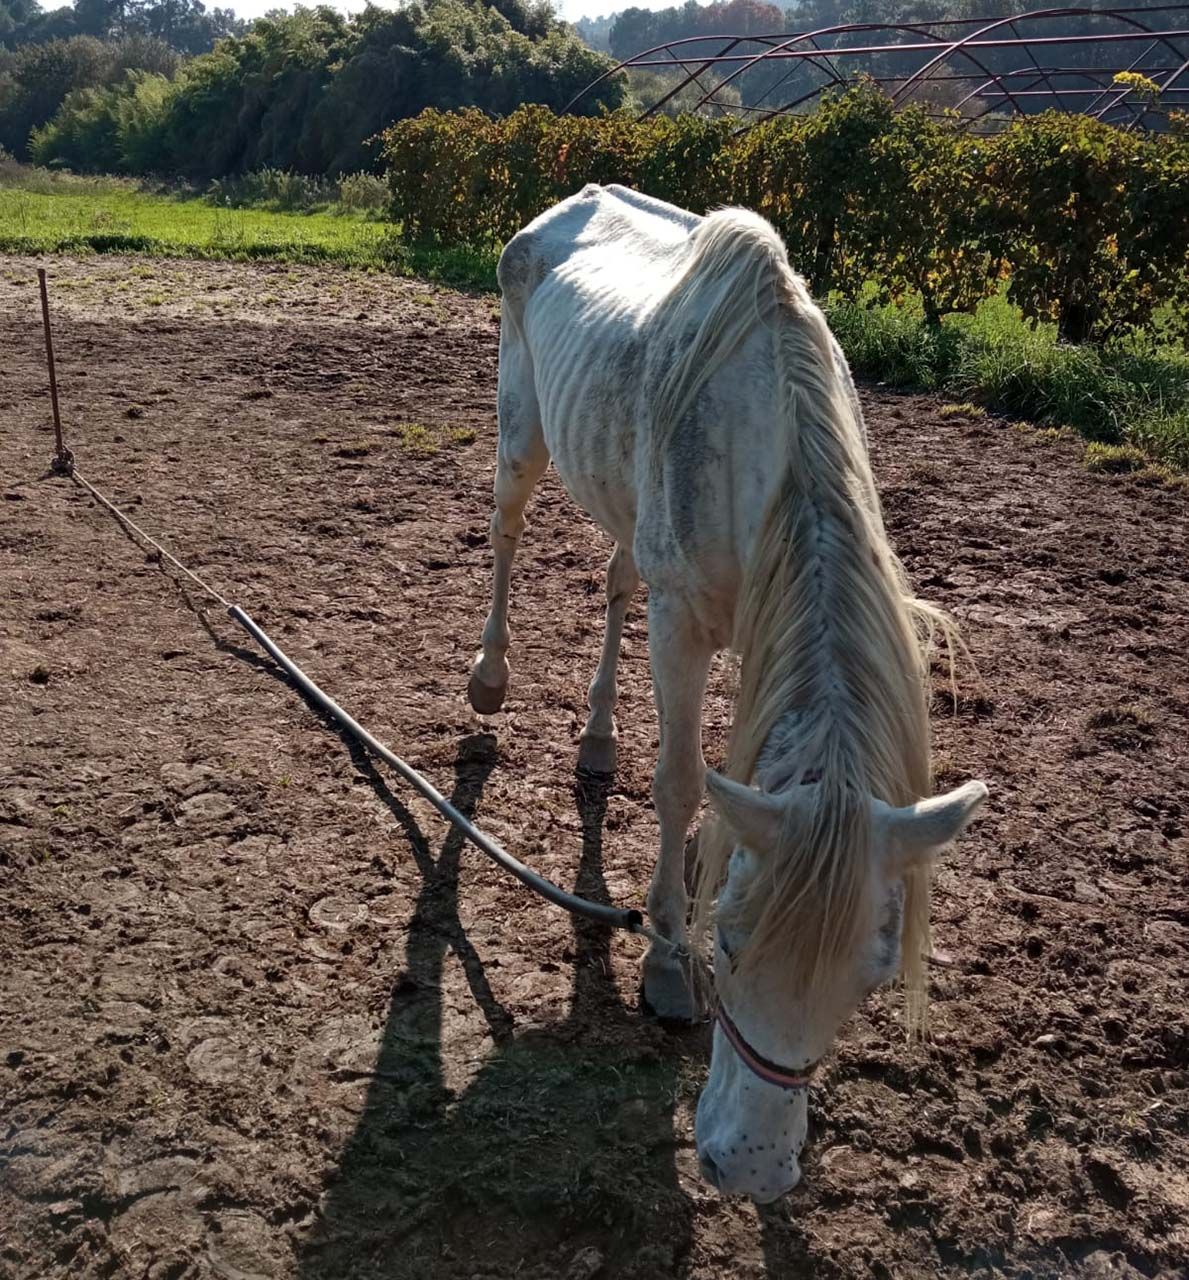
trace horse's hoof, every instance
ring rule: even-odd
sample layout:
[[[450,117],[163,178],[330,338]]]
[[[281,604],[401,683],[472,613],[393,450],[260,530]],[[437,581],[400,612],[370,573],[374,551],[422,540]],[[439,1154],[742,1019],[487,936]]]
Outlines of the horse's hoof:
[[[491,715],[499,712],[505,701],[507,690],[507,683],[494,687],[486,684],[472,671],[468,685],[468,697],[474,711],[483,715]]]
[[[617,738],[613,735],[604,736],[584,734],[580,738],[578,758],[578,768],[583,771],[599,774],[611,774],[615,772],[617,761]]]
[[[670,956],[653,956],[651,951],[644,960],[644,1000],[650,1010],[660,1019],[693,1024],[701,1018],[703,1009],[694,989],[689,966]]]

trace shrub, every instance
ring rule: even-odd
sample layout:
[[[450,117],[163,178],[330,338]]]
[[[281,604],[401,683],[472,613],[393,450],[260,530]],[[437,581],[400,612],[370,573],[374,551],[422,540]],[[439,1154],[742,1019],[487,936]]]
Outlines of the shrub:
[[[394,211],[410,236],[437,243],[489,246],[504,242],[534,216],[589,182],[620,182],[698,212],[719,204],[741,204],[764,214],[783,235],[792,260],[817,295],[870,303],[915,300],[933,329],[950,312],[968,313],[1008,281],[1008,295],[1034,323],[1054,322],[1065,341],[1104,341],[1146,324],[1163,309],[1166,324],[1185,332],[1189,310],[1189,138],[1127,134],[1088,118],[1049,113],[1016,121],[999,137],[974,139],[961,132],[956,117],[933,118],[915,107],[899,113],[869,84],[826,101],[812,114],[771,119],[738,137],[727,122],[691,116],[637,120],[617,111],[595,118],[557,117],[545,107],[525,107],[498,121],[478,111],[430,111],[391,126],[382,137]]]
[[[984,243],[1010,270],[1009,296],[1030,318],[1057,322],[1059,336],[1071,342],[1102,339],[1146,321],[1156,307],[1172,299],[1189,300],[1186,271],[1189,236],[1189,143],[1175,138],[1148,138],[1118,130],[1088,117],[1050,112],[1017,120],[989,147],[981,178],[980,216]]]

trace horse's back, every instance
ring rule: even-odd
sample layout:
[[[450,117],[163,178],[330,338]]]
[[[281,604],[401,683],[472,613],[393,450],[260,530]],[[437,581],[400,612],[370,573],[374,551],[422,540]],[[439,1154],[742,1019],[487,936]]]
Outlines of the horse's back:
[[[531,400],[534,427],[572,497],[618,542],[631,546],[649,586],[713,600],[706,612],[726,613],[773,488],[785,469],[787,427],[775,365],[774,329],[760,320],[760,303],[771,281],[796,294],[798,307],[813,308],[803,284],[790,270],[783,245],[769,223],[737,209],[702,217],[624,188],[590,186],[543,213],[508,243],[499,265],[505,321],[501,350],[501,406],[514,403],[522,417]],[[834,343],[834,363],[861,422],[845,362]]]
[[[647,427],[647,399],[644,380],[646,318],[670,283],[702,218],[624,188],[589,186],[540,215],[507,243],[499,262],[499,280],[503,296],[500,375],[501,437],[539,433],[572,497],[616,540],[631,546],[638,506],[635,444]]]
[[[683,247],[703,218],[664,202],[620,186],[591,184],[550,208],[529,223],[505,245],[496,274],[504,297],[521,305],[548,276],[578,256],[658,264],[670,259]]]

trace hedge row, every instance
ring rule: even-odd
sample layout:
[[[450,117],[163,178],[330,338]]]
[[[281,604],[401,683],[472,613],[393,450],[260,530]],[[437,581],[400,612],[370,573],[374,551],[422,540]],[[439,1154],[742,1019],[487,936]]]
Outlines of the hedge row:
[[[1031,319],[1054,320],[1069,341],[1099,340],[1145,321],[1166,302],[1189,317],[1189,137],[1128,134],[1082,116],[1050,113],[1019,119],[991,139],[961,133],[956,119],[933,117],[920,108],[894,112],[888,99],[872,88],[858,88],[803,116],[772,119],[739,136],[735,122],[688,117],[635,120],[623,112],[592,118],[557,116],[543,107],[525,107],[499,120],[475,110],[446,113],[431,110],[393,125],[382,135],[395,214],[412,238],[459,246],[501,244],[535,215],[589,182],[620,182],[697,212],[728,203],[751,207],[774,223],[815,294],[857,298],[874,288],[881,301],[919,294],[929,320],[972,308],[1008,279],[1009,295]]]

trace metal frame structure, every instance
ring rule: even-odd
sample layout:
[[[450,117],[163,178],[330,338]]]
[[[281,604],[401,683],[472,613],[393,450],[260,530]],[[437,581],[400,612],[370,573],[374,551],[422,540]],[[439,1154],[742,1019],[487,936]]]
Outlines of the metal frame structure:
[[[645,50],[623,61],[587,86],[564,109],[572,112],[596,86],[625,70],[680,71],[676,84],[642,113],[642,119],[659,111],[692,84],[700,95],[691,110],[741,116],[745,128],[773,116],[797,112],[826,92],[867,80],[879,85],[898,104],[921,102],[958,111],[968,129],[986,132],[1002,127],[1011,114],[1030,113],[1048,108],[1083,113],[1128,129],[1159,129],[1169,109],[1189,110],[1189,3],[1098,9],[1071,7],[1034,10],[1006,17],[953,19],[938,22],[849,24],[784,34],[691,36]],[[1090,17],[1093,30],[1076,35],[1051,35],[1053,20]],[[1158,102],[1139,88],[1114,80],[1120,73],[1139,73],[1160,87]],[[879,59],[893,57],[909,66],[900,74],[880,73]],[[758,85],[749,72],[769,67],[778,72]],[[744,90],[741,103],[720,96],[728,86]],[[1087,65],[1077,65],[1077,54],[1090,48],[1095,55]]]

